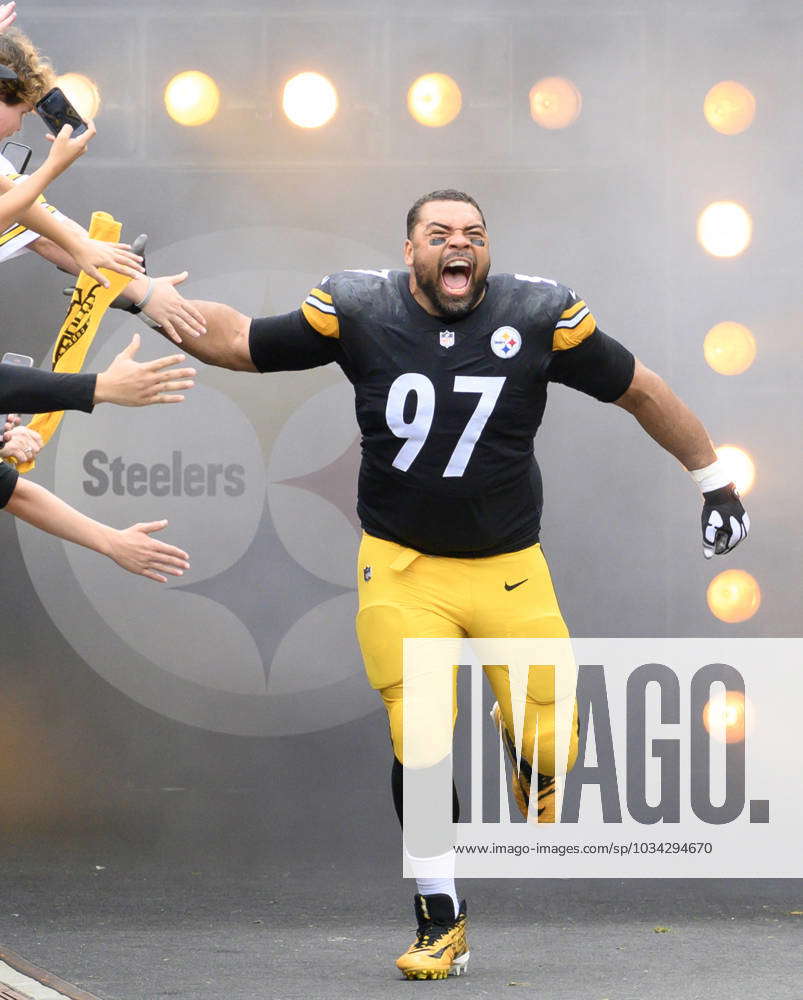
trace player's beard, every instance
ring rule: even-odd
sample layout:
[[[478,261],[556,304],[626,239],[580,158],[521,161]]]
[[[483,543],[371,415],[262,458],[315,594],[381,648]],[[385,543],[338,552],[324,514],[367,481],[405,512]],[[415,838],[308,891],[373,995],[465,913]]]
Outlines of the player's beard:
[[[440,286],[440,270],[436,271],[434,275],[417,266],[413,260],[413,270],[417,286],[427,297],[437,311],[438,315],[446,319],[461,319],[470,313],[479,303],[484,295],[487,275],[487,269],[483,275],[473,270],[468,286],[464,294],[459,297],[445,294]]]

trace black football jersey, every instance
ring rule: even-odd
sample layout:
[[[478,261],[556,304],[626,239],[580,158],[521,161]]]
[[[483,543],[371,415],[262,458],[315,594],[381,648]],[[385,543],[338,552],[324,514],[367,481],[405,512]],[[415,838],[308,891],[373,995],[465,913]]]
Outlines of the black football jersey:
[[[473,311],[459,320],[445,320],[428,314],[411,295],[407,271],[346,271],[328,276],[308,296],[297,313],[276,321],[254,320],[250,337],[251,355],[258,370],[309,368],[336,360],[354,387],[362,445],[357,511],[366,532],[430,554],[458,557],[480,557],[518,550],[538,541],[542,500],[540,473],[533,452],[533,440],[543,416],[549,381],[558,381],[609,402],[619,397],[630,385],[635,358],[620,344],[600,331],[586,303],[567,287],[540,277],[504,274],[489,276],[485,297]]]

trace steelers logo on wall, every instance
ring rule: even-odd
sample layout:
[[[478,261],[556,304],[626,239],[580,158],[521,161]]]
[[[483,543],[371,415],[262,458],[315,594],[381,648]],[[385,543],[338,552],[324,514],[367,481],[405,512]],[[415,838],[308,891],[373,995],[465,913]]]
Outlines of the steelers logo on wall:
[[[181,405],[135,409],[106,406],[92,416],[68,411],[60,430],[37,460],[37,480],[87,515],[118,527],[167,517],[169,525],[159,536],[189,552],[192,569],[162,585],[127,573],[91,551],[68,544],[17,521],[21,547],[33,584],[45,609],[72,648],[101,676],[134,700],[165,716],[212,731],[246,735],[288,735],[324,729],[357,719],[376,709],[375,695],[366,682],[354,630],[356,603],[355,559],[360,535],[354,508],[360,444],[351,388],[336,365],[304,372],[253,375],[196,364],[199,376]],[[212,234],[183,242],[148,257],[151,273],[172,273],[179,263],[191,272],[182,290],[187,297],[225,302],[250,315],[269,315],[295,308],[323,274],[341,266],[381,266],[386,263],[374,249],[329,234],[267,227]],[[107,314],[84,369],[102,371],[139,328],[144,342],[136,360],[150,360],[176,349],[125,314]],[[214,271],[224,258],[226,273]]]

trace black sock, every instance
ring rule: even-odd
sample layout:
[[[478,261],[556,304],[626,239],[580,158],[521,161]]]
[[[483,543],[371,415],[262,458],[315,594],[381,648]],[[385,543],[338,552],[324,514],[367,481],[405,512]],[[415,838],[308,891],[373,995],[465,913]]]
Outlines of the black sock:
[[[399,760],[394,756],[391,775],[391,786],[395,810],[400,824],[403,824],[403,766]],[[455,783],[452,781],[453,797],[452,820],[455,823],[459,822],[460,812],[460,807],[459,798]]]

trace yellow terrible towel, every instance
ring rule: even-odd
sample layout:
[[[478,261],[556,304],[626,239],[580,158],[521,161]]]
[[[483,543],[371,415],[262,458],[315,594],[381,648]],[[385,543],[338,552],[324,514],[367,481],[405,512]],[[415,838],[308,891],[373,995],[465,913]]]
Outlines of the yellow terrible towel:
[[[104,269],[102,273],[110,282],[108,289],[82,271],[79,275],[64,323],[55,342],[52,357],[53,371],[75,373],[81,370],[102,318],[110,304],[130,281],[130,277]],[[122,225],[106,212],[94,212],[88,233],[91,238],[115,243],[120,240]],[[41,434],[44,445],[48,442],[60,424],[64,410],[35,415],[29,426]],[[18,471],[23,474],[35,467],[35,461],[18,464]]]

